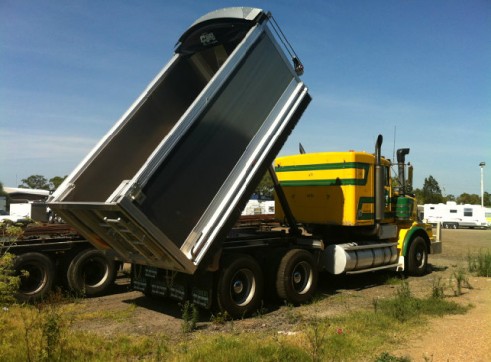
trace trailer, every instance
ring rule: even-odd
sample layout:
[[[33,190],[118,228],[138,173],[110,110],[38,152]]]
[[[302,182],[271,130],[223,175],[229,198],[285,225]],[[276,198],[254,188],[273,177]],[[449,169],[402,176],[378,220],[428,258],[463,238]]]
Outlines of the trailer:
[[[486,217],[486,209],[480,205],[458,204],[455,202],[448,201],[447,203],[433,204],[427,204],[423,205],[423,219],[427,220],[427,222],[434,225],[439,224],[444,228],[448,229],[467,228],[489,228],[490,224]]]
[[[428,254],[441,252],[441,242],[432,235],[431,226],[417,221],[415,203],[405,185],[405,156],[410,149],[398,150],[400,188],[393,190],[390,174],[391,162],[381,157],[382,136],[377,137],[375,153],[345,152],[295,155],[281,158],[275,157],[311,100],[307,87],[301,80],[303,66],[269,12],[254,8],[227,8],[206,14],[190,26],[179,39],[173,57],[130,108],[49,199],[49,206],[99,249],[113,251],[119,259],[132,264],[132,287],[148,295],[157,295],[194,303],[207,308],[215,307],[236,318],[257,311],[267,291],[291,304],[307,302],[315,292],[320,271],[326,270],[336,274],[365,272],[390,268],[421,276],[426,272]],[[266,172],[270,173],[275,189],[275,213],[282,227],[236,224],[251,195]]]
[[[275,214],[275,200],[265,200],[257,198],[251,198],[247,203],[241,214],[244,215],[271,215]]]
[[[37,225],[31,224],[26,227],[21,236],[14,238],[4,236],[0,238],[0,255],[7,253],[15,255],[13,268],[16,274],[21,276],[21,282],[16,295],[17,300],[21,302],[33,302],[43,300],[57,286],[64,287],[79,296],[97,296],[107,293],[112,286],[116,277],[118,264],[110,253],[96,249],[73,228],[63,224],[53,225],[49,224]]]

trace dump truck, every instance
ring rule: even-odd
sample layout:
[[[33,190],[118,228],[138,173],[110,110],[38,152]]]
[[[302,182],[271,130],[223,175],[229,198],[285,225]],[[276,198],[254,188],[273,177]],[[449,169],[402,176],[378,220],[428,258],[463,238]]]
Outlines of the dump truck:
[[[307,86],[302,82],[303,66],[270,13],[257,8],[226,8],[206,14],[190,26],[179,39],[173,56],[140,96],[49,199],[50,207],[95,246],[132,265],[131,286],[147,295],[164,296],[210,308],[214,306],[236,318],[258,310],[267,289],[289,303],[298,304],[309,300],[315,291],[320,271],[327,270],[337,274],[392,268],[422,274],[426,269],[428,253],[437,252],[440,246],[431,233],[431,228],[415,220],[414,199],[402,189],[398,193],[392,188],[388,161],[380,156],[381,136],[374,155],[352,152],[330,156],[306,154],[274,159],[311,100]],[[277,216],[286,227],[268,228],[237,224],[240,214],[266,171],[271,175],[275,187]]]

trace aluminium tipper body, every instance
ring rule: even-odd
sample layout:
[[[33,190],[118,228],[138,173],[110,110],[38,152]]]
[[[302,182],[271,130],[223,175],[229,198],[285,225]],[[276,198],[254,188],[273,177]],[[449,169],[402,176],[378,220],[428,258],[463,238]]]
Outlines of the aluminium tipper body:
[[[310,101],[308,90],[296,73],[271,29],[269,13],[253,8],[227,8],[208,14],[197,20],[181,37],[173,57],[130,108],[65,181],[50,199],[50,206],[69,223],[76,227],[86,238],[99,248],[113,249],[123,260],[192,274],[221,243],[239,216],[240,212]]]

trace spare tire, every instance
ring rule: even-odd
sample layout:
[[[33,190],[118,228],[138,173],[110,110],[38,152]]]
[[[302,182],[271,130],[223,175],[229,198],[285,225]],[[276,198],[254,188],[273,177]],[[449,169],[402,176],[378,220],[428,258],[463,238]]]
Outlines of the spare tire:
[[[78,294],[90,297],[97,296],[105,293],[114,282],[117,270],[115,261],[102,251],[94,249],[85,249],[75,256],[70,263],[67,272],[67,283],[69,288]]]

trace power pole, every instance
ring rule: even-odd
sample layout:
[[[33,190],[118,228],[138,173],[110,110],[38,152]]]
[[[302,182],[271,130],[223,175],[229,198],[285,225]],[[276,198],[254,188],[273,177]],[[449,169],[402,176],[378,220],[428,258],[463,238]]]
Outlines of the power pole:
[[[484,166],[486,165],[485,162],[481,162],[479,165],[481,170],[481,206],[484,207],[484,181],[483,174]]]

